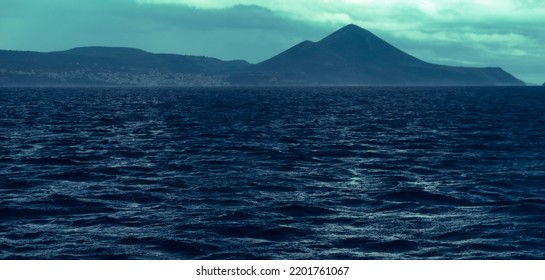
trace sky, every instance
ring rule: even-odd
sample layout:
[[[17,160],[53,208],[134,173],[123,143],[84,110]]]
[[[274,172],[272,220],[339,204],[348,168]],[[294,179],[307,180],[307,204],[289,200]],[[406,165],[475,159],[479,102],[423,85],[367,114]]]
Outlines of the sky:
[[[317,41],[347,24],[352,23],[366,29],[407,53],[429,62],[448,65],[484,67],[501,67],[525,82],[541,84],[545,81],[545,1],[541,0],[301,0],[62,0],[0,0],[0,49],[9,50],[52,51],[64,50],[81,46],[114,46],[133,47],[156,53],[168,53],[209,56],[225,60],[243,59],[255,63],[265,60],[304,40]]]

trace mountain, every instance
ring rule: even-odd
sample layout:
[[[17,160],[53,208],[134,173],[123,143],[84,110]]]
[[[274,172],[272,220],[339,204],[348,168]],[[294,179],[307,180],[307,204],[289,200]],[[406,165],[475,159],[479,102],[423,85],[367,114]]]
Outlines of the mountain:
[[[82,47],[64,51],[48,52],[0,51],[0,86],[21,86],[96,85],[112,85],[147,86],[162,85],[190,86],[237,85],[407,85],[411,86],[426,85],[521,85],[525,84],[500,68],[452,67],[428,63],[401,51],[368,31],[355,25],[348,25],[317,42],[305,41],[269,59],[254,65],[241,60],[233,61],[223,61],[215,58],[167,54],[154,54],[139,49],[111,47]]]
[[[348,25],[317,42],[305,41],[269,59],[231,75],[229,82],[239,84],[292,85],[518,85],[525,85],[521,81],[499,68],[452,67],[428,63],[412,56],[398,49],[366,30],[355,25]]]
[[[244,61],[223,61],[214,58],[166,54],[155,54],[132,48],[104,47],[82,47],[63,51],[43,53],[39,52],[7,51],[0,51],[0,84],[5,86],[14,85],[224,85],[227,74],[250,65]]]

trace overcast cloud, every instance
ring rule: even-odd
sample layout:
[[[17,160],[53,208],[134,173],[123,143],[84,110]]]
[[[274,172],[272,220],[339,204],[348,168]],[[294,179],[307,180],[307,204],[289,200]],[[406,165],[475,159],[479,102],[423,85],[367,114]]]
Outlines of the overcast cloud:
[[[417,0],[413,1],[393,0],[372,1],[368,0],[320,1],[310,0],[122,0],[0,0],[0,49],[51,51],[93,45],[137,47],[148,51],[211,56],[223,59],[244,59],[254,63],[264,60],[303,40],[318,40],[348,23],[358,24],[403,50],[426,61],[452,65],[485,66],[499,66],[526,82],[541,83],[545,82],[545,47],[545,31],[545,1],[485,0],[476,1],[458,0]]]

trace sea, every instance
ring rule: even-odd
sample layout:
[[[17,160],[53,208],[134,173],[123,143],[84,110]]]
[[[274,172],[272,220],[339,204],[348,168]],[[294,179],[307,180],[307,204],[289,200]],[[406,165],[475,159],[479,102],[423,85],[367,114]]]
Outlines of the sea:
[[[122,87],[66,88],[0,88],[0,259],[92,260],[113,259],[214,259],[218,260],[289,259],[402,259],[545,259],[545,87],[296,87],[126,88]]]

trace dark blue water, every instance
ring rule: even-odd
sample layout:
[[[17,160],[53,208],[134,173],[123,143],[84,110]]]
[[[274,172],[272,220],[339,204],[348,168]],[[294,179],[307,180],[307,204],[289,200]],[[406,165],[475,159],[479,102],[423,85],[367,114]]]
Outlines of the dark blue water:
[[[521,88],[245,88],[179,89],[78,88],[0,89],[0,259],[521,259],[545,259],[545,89],[537,87]]]

